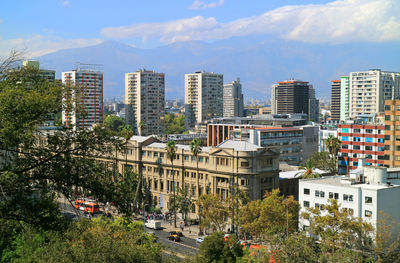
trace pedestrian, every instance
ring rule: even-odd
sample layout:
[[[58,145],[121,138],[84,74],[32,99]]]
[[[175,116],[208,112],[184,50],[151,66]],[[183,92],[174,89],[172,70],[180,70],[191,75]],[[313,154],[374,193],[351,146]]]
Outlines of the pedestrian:
[[[184,227],[181,221],[180,224],[180,228],[183,233],[183,231]]]

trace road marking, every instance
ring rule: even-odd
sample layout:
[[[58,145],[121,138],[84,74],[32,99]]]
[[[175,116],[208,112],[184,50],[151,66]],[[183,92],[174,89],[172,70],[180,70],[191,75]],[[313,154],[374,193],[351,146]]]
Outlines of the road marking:
[[[186,257],[186,256],[180,253],[176,252],[172,252],[165,249],[162,251],[167,254],[172,256],[176,256],[180,258],[185,259]]]
[[[191,249],[198,250],[200,249],[189,245],[178,242],[172,241],[167,238],[161,238],[164,239],[174,244],[177,244]]]

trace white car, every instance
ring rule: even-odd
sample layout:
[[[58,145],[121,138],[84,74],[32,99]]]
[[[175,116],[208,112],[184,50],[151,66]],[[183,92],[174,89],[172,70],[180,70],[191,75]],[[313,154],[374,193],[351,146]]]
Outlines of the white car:
[[[204,236],[196,238],[196,242],[199,243],[201,243],[205,240],[203,239],[207,236]]]

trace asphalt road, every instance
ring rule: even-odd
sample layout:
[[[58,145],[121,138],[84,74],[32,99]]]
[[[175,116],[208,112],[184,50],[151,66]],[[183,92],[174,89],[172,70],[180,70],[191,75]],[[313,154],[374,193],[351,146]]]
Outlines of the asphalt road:
[[[199,245],[194,239],[186,237],[181,237],[181,241],[179,242],[175,242],[168,239],[169,233],[166,231],[162,230],[158,230],[146,229],[146,232],[154,232],[155,234],[158,238],[157,242],[158,242],[165,246],[167,250],[185,255],[194,255],[198,253]]]

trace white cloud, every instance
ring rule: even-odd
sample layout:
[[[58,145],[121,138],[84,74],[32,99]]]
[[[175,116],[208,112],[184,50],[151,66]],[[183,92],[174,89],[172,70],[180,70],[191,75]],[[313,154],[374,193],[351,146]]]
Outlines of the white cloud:
[[[34,35],[29,38],[21,38],[6,40],[0,38],[0,57],[4,57],[8,55],[11,50],[23,50],[27,58],[37,57],[45,54],[50,53],[63,49],[84,47],[93,45],[101,43],[104,40],[98,39],[65,39],[60,37],[52,36]]]
[[[220,0],[217,2],[205,3],[204,1],[198,0],[194,0],[194,1],[190,7],[188,8],[195,10],[200,9],[215,8],[223,5],[224,4],[224,0]]]
[[[70,1],[63,1],[62,4],[64,7],[70,7]]]
[[[171,43],[186,40],[210,40],[223,39],[235,36],[240,36],[262,34],[274,34],[284,38],[314,43],[325,42],[335,43],[346,42],[379,42],[395,40],[400,40],[400,0],[337,0],[326,4],[286,6],[267,12],[261,15],[239,19],[226,23],[220,23],[214,17],[206,18],[199,16],[161,23],[145,23],[119,27],[111,27],[102,29],[101,34],[106,37],[118,39],[129,38],[140,38],[144,41],[155,39],[163,43]]]

